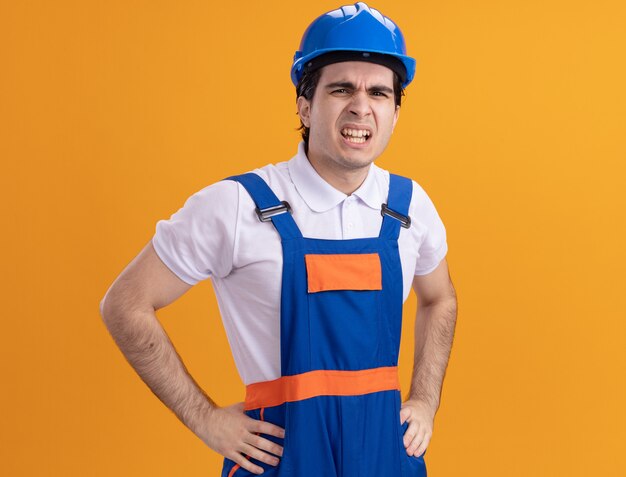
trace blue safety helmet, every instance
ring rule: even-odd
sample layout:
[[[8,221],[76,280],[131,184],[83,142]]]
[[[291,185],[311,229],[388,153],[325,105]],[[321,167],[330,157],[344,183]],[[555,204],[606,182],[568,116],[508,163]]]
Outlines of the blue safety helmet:
[[[397,72],[401,79],[403,88],[407,86],[414,78],[416,60],[406,55],[406,47],[402,33],[394,22],[363,2],[359,2],[354,5],[344,6],[320,16],[310,24],[303,36],[299,50],[295,53],[291,73],[292,81],[296,87],[305,71],[316,69],[324,65],[341,61],[359,60],[382,64]]]

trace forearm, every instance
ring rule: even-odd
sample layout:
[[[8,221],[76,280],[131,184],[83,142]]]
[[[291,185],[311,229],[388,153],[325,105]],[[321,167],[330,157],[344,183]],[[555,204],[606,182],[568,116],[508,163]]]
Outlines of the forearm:
[[[431,409],[433,417],[439,407],[442,387],[453,341],[457,312],[456,299],[451,298],[426,306],[420,306],[417,311],[415,331],[415,344],[414,365],[410,391],[407,399],[412,399],[422,401]]]
[[[207,433],[202,423],[206,421],[206,416],[216,405],[203,391],[188,372],[153,310],[129,311],[124,312],[113,309],[103,313],[103,320],[116,343],[130,364],[153,392],[184,424],[204,441]]]

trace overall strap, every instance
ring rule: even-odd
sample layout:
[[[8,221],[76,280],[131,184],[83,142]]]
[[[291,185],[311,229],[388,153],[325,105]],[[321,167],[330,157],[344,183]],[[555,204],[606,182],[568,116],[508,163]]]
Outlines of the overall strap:
[[[256,211],[260,221],[271,221],[280,235],[282,240],[303,237],[291,215],[291,209],[288,203],[284,201],[281,202],[263,179],[258,175],[254,173],[246,173],[241,175],[231,176],[225,179],[239,182],[247,191],[257,206]]]
[[[384,215],[379,237],[398,240],[400,227],[410,228],[411,220],[408,214],[410,202],[412,197],[413,187],[411,179],[405,177],[390,173],[390,180],[387,204],[382,204],[381,214]]]

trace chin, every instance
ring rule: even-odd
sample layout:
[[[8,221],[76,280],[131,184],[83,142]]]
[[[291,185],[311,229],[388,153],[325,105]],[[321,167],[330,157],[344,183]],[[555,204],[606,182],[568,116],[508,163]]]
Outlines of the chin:
[[[339,162],[347,168],[354,169],[358,169],[369,166],[373,162],[375,158],[370,155],[371,154],[365,155],[359,154],[358,156],[352,155],[343,156]]]

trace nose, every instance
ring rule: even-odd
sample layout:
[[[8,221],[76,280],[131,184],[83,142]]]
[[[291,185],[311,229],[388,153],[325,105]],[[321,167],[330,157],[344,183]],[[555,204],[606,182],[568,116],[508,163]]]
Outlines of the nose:
[[[349,105],[349,109],[350,113],[358,117],[362,117],[366,116],[371,113],[370,99],[368,94],[364,91],[357,91],[352,95],[352,99]]]

